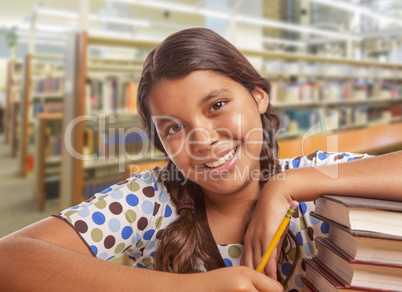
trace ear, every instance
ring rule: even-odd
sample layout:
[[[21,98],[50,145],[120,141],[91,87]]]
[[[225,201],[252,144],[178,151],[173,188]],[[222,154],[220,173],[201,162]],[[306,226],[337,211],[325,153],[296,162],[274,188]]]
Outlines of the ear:
[[[267,109],[269,102],[269,97],[267,93],[261,88],[256,86],[252,92],[252,94],[257,104],[260,114],[264,114]]]

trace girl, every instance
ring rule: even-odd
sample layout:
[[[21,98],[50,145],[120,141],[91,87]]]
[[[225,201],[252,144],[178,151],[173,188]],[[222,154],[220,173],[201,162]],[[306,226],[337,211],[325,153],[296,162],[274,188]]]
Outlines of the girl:
[[[29,290],[83,290],[216,291],[282,291],[301,291],[303,271],[300,258],[314,256],[316,252],[314,239],[327,233],[326,225],[310,218],[309,214],[314,208],[312,201],[324,193],[375,197],[380,194],[383,198],[401,200],[400,179],[402,154],[398,152],[376,157],[346,153],[327,153],[318,151],[307,156],[292,159],[278,160],[278,147],[275,137],[280,125],[279,118],[269,102],[270,85],[231,44],[209,29],[194,28],[174,33],[150,53],[145,62],[138,90],[138,111],[144,128],[153,144],[166,155],[167,165],[137,175],[110,187],[82,203],[6,237],[0,241],[0,281],[6,290],[23,290],[29,285]],[[254,271],[293,199],[300,202],[299,210],[290,223],[288,231],[272,256],[263,274]],[[135,269],[98,260],[108,260],[121,253],[127,253],[134,266],[147,269]]]

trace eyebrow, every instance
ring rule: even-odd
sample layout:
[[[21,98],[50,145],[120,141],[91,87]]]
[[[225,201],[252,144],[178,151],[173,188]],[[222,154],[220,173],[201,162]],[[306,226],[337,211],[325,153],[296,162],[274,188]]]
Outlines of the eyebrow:
[[[212,91],[201,100],[199,104],[201,106],[206,103],[210,100],[218,96],[225,94],[229,92],[229,90],[225,88],[221,88],[221,89],[214,90]],[[157,126],[158,128],[162,128],[166,123],[172,120],[173,119],[165,118],[160,118],[159,120],[158,118]],[[172,116],[170,117],[176,119],[177,119],[176,117]]]
[[[206,103],[211,99],[218,96],[225,94],[229,92],[229,90],[225,88],[221,88],[221,89],[214,90],[212,91],[200,101],[200,106],[201,106],[205,103]]]

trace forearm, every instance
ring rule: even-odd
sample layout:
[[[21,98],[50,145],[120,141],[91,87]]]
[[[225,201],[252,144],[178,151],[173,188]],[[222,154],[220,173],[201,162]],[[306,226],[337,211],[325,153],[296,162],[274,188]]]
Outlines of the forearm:
[[[402,151],[399,151],[379,156],[336,164],[287,170],[282,176],[281,182],[288,190],[290,196],[289,200],[293,199],[299,201],[311,201],[317,199],[320,195],[328,193],[328,194],[351,195],[402,201]]]
[[[168,291],[187,292],[216,291],[228,292],[245,291],[264,291],[268,292],[283,291],[282,286],[277,282],[251,269],[244,267],[223,268],[203,273],[181,274],[162,272],[124,266],[103,261],[91,256],[63,248],[45,241],[26,237],[20,237],[16,239],[0,239],[0,275],[1,291],[118,291]]]
[[[29,238],[19,238],[17,239],[3,239],[0,245],[0,281],[2,288],[6,291],[89,291],[95,290],[104,291],[167,291],[177,287],[180,275],[129,267],[111,263],[54,245],[45,241]]]

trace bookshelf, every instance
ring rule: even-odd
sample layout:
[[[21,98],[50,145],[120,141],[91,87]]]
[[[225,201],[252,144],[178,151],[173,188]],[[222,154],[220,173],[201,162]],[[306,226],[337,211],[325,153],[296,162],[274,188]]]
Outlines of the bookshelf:
[[[22,83],[22,75],[23,65],[20,60],[10,60],[7,65],[7,73],[6,102],[6,106],[4,125],[5,141],[4,139],[5,144],[9,144],[10,141],[12,141],[12,136],[15,136],[16,127],[13,127],[13,105],[21,100],[21,96],[20,96],[22,88],[21,81]],[[11,147],[11,151],[13,151],[14,147]]]
[[[59,198],[59,188],[61,179],[60,174],[62,135],[62,113],[41,113],[37,115],[38,124],[35,130],[35,150],[34,173],[34,200],[38,208],[41,212],[44,211],[45,201]]]
[[[86,32],[81,32],[69,36],[65,67],[66,77],[66,83],[65,104],[63,117],[64,127],[68,133],[65,138],[69,145],[69,150],[65,144],[62,153],[62,177],[60,203],[62,208],[77,204],[89,196],[101,191],[112,184],[126,178],[126,168],[128,164],[137,163],[158,163],[165,158],[157,151],[149,147],[146,155],[137,155],[144,142],[144,138],[135,131],[126,135],[126,130],[142,128],[139,118],[136,112],[136,92],[140,74],[145,57],[120,60],[108,57],[94,57],[90,55],[90,49],[92,45],[108,48],[129,48],[141,50],[150,50],[158,44],[153,42],[119,38],[107,38],[91,35]],[[121,155],[121,146],[124,151],[140,158],[126,161]],[[78,122],[71,126],[71,122],[84,116],[92,117],[93,121],[86,120]],[[77,157],[82,154],[96,155],[96,159],[86,160]],[[105,121],[102,130],[99,126],[101,121]],[[77,155],[73,155],[71,150],[75,151]]]
[[[281,116],[282,125],[278,140],[291,139],[302,135],[315,124],[321,122],[326,117],[338,112],[339,118],[336,127],[342,130],[352,129],[358,127],[397,122],[402,119],[402,65],[397,64],[313,56],[311,55],[261,51],[242,50],[243,54],[254,57],[259,56],[265,58],[260,69],[263,76],[267,77],[271,82],[272,89],[270,97],[272,104]]]
[[[20,173],[23,178],[33,171],[34,165],[34,145],[35,138],[34,131],[37,124],[37,115],[42,112],[61,112],[63,108],[64,74],[63,69],[60,62],[64,60],[62,56],[54,55],[27,54],[24,60],[23,89],[21,103],[21,111],[19,123],[21,131],[20,134],[20,142],[18,147],[20,164]]]
[[[11,156],[14,158],[18,157],[17,156],[17,150],[19,147],[19,138],[20,126],[18,117],[20,114],[20,107],[21,101],[19,100],[12,100],[10,104],[10,142]]]
[[[282,121],[289,120],[288,126],[278,137],[282,146],[281,157],[291,157],[304,152],[301,146],[303,135],[311,126],[336,112],[341,116],[343,110],[346,122],[338,126],[341,120],[331,120],[330,133],[336,132],[342,137],[353,130],[370,130],[382,126],[387,129],[399,124],[402,119],[402,66],[394,64],[336,58],[320,57],[309,55],[284,53],[254,50],[239,50],[247,57],[258,57],[263,61],[260,70],[261,74],[271,80],[273,85],[271,101],[282,117]],[[102,46],[135,48],[144,50],[156,47],[157,42],[95,36],[83,32],[72,36],[68,42],[70,47],[66,62],[67,83],[71,86],[65,96],[69,103],[65,105],[64,121],[65,125],[76,118],[89,113],[101,112],[105,109],[82,97],[87,95],[87,81],[96,72],[110,77],[117,72],[129,72],[139,74],[142,60],[133,60],[123,61],[109,59],[93,58],[88,55],[88,47],[92,45]],[[90,172],[118,163],[102,161],[88,162],[72,157],[63,151],[63,160],[62,205],[67,207],[83,201],[86,182],[91,176]],[[82,122],[75,125],[71,133],[72,148],[78,153],[83,153],[87,147],[88,138],[86,133],[90,123]],[[374,150],[383,149],[397,145],[399,141],[388,141]],[[284,90],[291,83],[296,83],[298,87],[288,90],[296,92],[287,94]],[[325,138],[316,145],[316,149],[327,149]],[[111,110],[118,118],[127,116],[127,113],[117,111]],[[328,89],[327,83],[335,82],[335,93]],[[355,147],[351,148],[345,146],[345,151],[354,151]],[[349,95],[337,93],[340,88]],[[273,70],[272,63],[276,64],[277,70]],[[329,133],[316,136],[327,137]],[[365,141],[376,140],[375,136]],[[369,114],[377,118],[369,119]],[[149,158],[144,158],[143,164]],[[109,176],[114,172],[110,170]],[[133,119],[132,125],[136,125]]]

